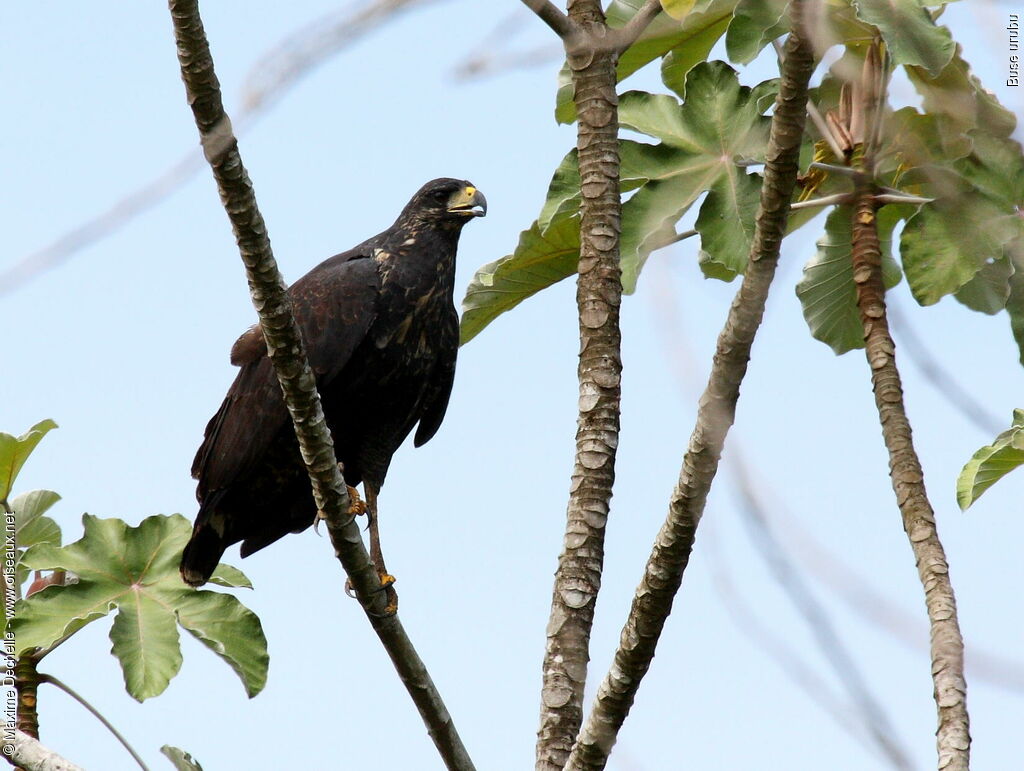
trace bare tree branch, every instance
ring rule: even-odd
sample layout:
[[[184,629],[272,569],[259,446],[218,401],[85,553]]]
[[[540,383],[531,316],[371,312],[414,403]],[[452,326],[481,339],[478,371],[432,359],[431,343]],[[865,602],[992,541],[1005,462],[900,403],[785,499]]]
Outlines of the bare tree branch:
[[[602,769],[649,665],[689,558],[697,526],[718,465],[726,434],[734,419],[739,390],[779,256],[779,250],[786,228],[789,204],[796,181],[799,151],[806,117],[807,85],[814,66],[812,49],[801,28],[805,0],[794,0],[790,6],[794,27],[786,45],[779,92],[773,117],[760,207],[749,264],[719,339],[708,384],[700,401],[697,421],[669,507],[669,514],[655,542],[610,669],[600,687],[592,710],[566,765],[567,769]]]
[[[385,596],[349,509],[350,501],[336,458],[305,351],[255,197],[224,110],[218,83],[196,0],[169,0],[183,81],[204,149],[237,240],[270,358],[280,383],[297,436],[318,509],[325,514],[332,544],[376,633],[382,641],[448,769],[474,769],[445,706],[396,615],[385,614]]]
[[[10,756],[5,755],[9,762],[16,765],[25,771],[85,771],[43,745],[37,740],[19,729],[15,729],[14,749]]]
[[[557,34],[562,40],[568,40],[575,31],[575,26],[568,16],[548,0],[521,0],[529,8]]]
[[[931,663],[939,721],[937,734],[938,768],[942,771],[968,771],[970,739],[963,666],[964,652],[948,565],[936,528],[933,510],[925,492],[922,468],[913,445],[910,425],[904,408],[901,379],[895,361],[895,348],[887,323],[880,250],[875,213],[874,190],[869,186],[861,186],[853,213],[853,266],[858,305],[865,334],[866,351],[884,440],[889,453],[892,484],[924,589],[931,630]]]

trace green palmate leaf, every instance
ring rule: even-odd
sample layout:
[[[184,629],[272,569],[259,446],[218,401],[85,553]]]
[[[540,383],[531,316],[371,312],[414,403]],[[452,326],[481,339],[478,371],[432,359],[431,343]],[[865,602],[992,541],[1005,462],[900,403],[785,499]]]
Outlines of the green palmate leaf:
[[[83,515],[84,534],[81,540],[64,547],[41,542],[25,552],[21,562],[33,570],[65,570],[75,574],[77,582],[51,586],[17,603],[12,628],[17,638],[17,653],[36,648],[46,651],[95,619],[117,611],[110,634],[113,654],[120,660],[128,693],[140,701],[161,693],[182,665],[177,625],[182,626],[216,652],[239,674],[250,697],[259,692],[265,683],[268,661],[265,638],[258,618],[232,596],[209,591],[198,591],[184,584],[177,571],[181,552],[191,533],[190,523],[181,515],[149,517],[134,528],[119,520]],[[221,565],[216,574],[221,585],[248,586],[248,581],[238,570]]]
[[[856,302],[856,286],[853,279],[852,254],[852,209],[848,206],[838,206],[830,213],[826,221],[825,235],[818,243],[818,251],[805,268],[804,274],[796,289],[807,322],[813,337],[827,344],[839,355],[853,349],[864,347],[863,328]],[[879,210],[877,220],[882,256],[883,281],[888,289],[894,286],[900,281],[900,269],[891,256],[892,233],[897,223],[911,213],[913,207],[889,205]]]
[[[1002,107],[994,95],[983,86],[960,55],[960,47],[956,45],[955,54],[946,66],[934,76],[925,67],[911,66],[906,67],[908,76],[923,98],[923,106],[927,113],[945,116],[958,125],[962,132],[979,129],[993,136],[1008,138],[1017,124],[1014,114]]]
[[[958,478],[956,488],[958,505],[964,510],[974,503],[988,488],[1012,470],[1024,464],[1024,410],[1016,409],[1013,414],[1012,425],[1010,429],[1000,434],[993,443],[978,450],[964,467]]]
[[[701,207],[695,226],[701,238],[700,264],[706,276],[730,280],[745,270],[748,261],[755,230],[754,214],[758,209],[760,195],[761,179],[758,175],[729,174],[713,186]]]
[[[1015,270],[1009,259],[1004,257],[984,264],[973,278],[953,294],[957,300],[973,310],[992,315],[1004,309],[1010,294],[1010,280]]]
[[[26,549],[36,544],[45,543],[59,546],[61,542],[61,529],[54,520],[43,515],[61,498],[56,492],[45,490],[36,490],[19,495],[10,502],[15,518],[15,536],[17,547],[17,564],[15,570],[15,586],[19,597],[23,585],[31,572],[22,562],[21,557]]]
[[[579,257],[579,217],[568,217],[552,223],[544,233],[536,222],[527,230],[522,232],[518,246],[514,253],[483,266],[478,270],[469,285],[462,304],[461,343],[465,344],[474,337],[497,316],[514,307],[528,297],[574,273]]]
[[[161,746],[161,753],[169,759],[177,771],[203,771],[202,766],[188,753],[176,747],[168,745]]]
[[[664,55],[661,65],[662,81],[682,99],[686,98],[686,77],[694,66],[706,60],[710,52],[725,31],[729,21],[729,15],[723,15],[718,22],[705,26],[698,26],[687,40]]]
[[[699,196],[700,188],[691,175],[677,174],[661,180],[654,180],[642,188],[623,205],[623,218],[620,242],[620,262],[622,269],[623,292],[629,294],[635,291],[638,277],[650,253],[674,241],[676,233],[674,224]]]
[[[60,499],[60,494],[47,490],[37,490],[20,494],[9,503],[15,514],[16,526],[16,541],[19,548],[27,548],[38,543],[47,543],[59,545],[61,536],[60,528],[52,519],[43,515]]]
[[[702,266],[706,274],[731,278],[746,265],[758,200],[759,178],[745,173],[742,161],[763,160],[768,136],[769,119],[761,114],[778,85],[771,80],[752,89],[740,85],[735,71],[722,62],[697,64],[687,76],[687,102],[682,104],[673,96],[630,91],[620,97],[620,126],[661,139],[663,144],[654,145],[628,140],[620,140],[620,183],[622,192],[637,191],[623,205],[620,246],[623,291],[632,292],[648,254],[675,240],[675,223],[705,192],[709,192],[697,223],[703,238]],[[515,253],[480,268],[469,287],[463,305],[461,340],[465,344],[495,317],[542,289],[574,273],[579,253],[580,178],[575,150],[562,159],[549,187],[547,198],[536,223],[522,235]]]
[[[620,168],[620,192],[628,192],[653,179],[668,175],[675,167],[688,159],[687,155],[673,148],[622,139],[619,144]],[[581,197],[577,150],[573,149],[563,159],[556,171],[549,186],[545,203],[538,218],[538,223],[543,233],[554,220],[576,215],[579,210]]]
[[[665,14],[657,16],[633,45],[620,56],[617,68],[617,77],[620,82],[648,63],[673,51],[680,51],[683,61],[694,57],[702,61],[729,25],[737,0],[697,0],[692,10],[681,22]],[[570,70],[566,64],[559,73],[555,115],[558,123],[572,123],[576,118]],[[630,19],[643,4],[643,0],[613,0],[606,11],[609,26],[620,27]]]
[[[209,592],[193,592],[182,597],[175,608],[179,624],[228,663],[241,679],[249,696],[253,697],[262,689],[266,681],[268,661],[265,638],[257,617],[232,595]]]
[[[1021,221],[1014,215],[1008,214],[989,199],[966,193],[942,198],[924,206],[908,220],[902,234],[900,251],[906,276],[915,299],[922,305],[933,304],[946,295],[955,292],[972,280],[983,266],[1002,257],[1005,246],[1019,234]]]
[[[1024,206],[1024,153],[1019,143],[1013,140],[990,136],[979,129],[969,134],[972,145],[970,154],[956,161],[955,168],[967,182],[972,194],[981,193],[999,205],[1006,213],[1014,214]]]
[[[691,153],[690,157],[675,159],[681,194],[674,207],[662,205],[652,219],[659,224],[658,234],[666,222],[674,223],[702,192],[709,191],[696,222],[702,237],[701,267],[707,277],[730,278],[744,269],[748,258],[759,194],[760,177],[746,174],[737,161],[763,160],[770,120],[761,114],[777,84],[772,80],[753,89],[740,86],[735,71],[720,61],[696,65],[687,78],[687,101],[682,106],[670,96],[631,92],[623,95],[620,101],[620,122],[625,126],[659,138],[667,145]],[[639,266],[647,255],[641,250],[637,257]],[[627,254],[623,251],[625,274]]]
[[[971,153],[973,144],[970,138],[960,130],[960,126],[946,116],[923,114],[911,107],[905,107],[887,116],[883,130],[884,138],[880,157],[875,165],[881,174],[886,170],[901,174],[909,169],[939,164],[950,164]]]
[[[253,587],[246,575],[238,569],[230,565],[221,562],[216,568],[209,580],[210,583],[220,586],[232,588],[243,588],[252,589]]]
[[[955,45],[947,28],[936,25],[924,4],[918,0],[855,0],[854,4],[858,17],[863,21],[878,27],[895,64],[921,66],[933,77],[938,76],[951,60],[955,52]]]
[[[175,616],[149,593],[138,590],[128,592],[120,597],[117,603],[118,610],[109,634],[112,645],[112,653],[121,661],[126,690],[139,701],[162,693],[180,669],[182,659]]]
[[[46,433],[57,427],[57,423],[47,418],[33,426],[24,434],[19,437],[0,432],[0,501],[4,501],[8,498],[14,482],[24,463]]]
[[[622,126],[656,137],[670,146],[705,155],[707,167],[721,174],[736,168],[735,160],[764,160],[770,119],[762,115],[759,107],[763,93],[740,85],[736,71],[722,61],[697,64],[687,76],[687,102],[682,105],[671,96],[632,92],[624,93],[620,99],[619,118]]]
[[[730,60],[740,64],[746,64],[753,60],[768,43],[788,32],[790,25],[787,12],[790,0],[740,0],[736,8],[734,17],[729,26],[726,36],[726,48]]]

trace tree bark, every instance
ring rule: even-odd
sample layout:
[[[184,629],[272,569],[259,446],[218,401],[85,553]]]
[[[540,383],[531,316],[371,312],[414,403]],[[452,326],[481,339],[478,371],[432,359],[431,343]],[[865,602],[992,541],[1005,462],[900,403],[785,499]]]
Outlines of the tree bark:
[[[762,319],[767,296],[775,271],[797,174],[799,151],[806,115],[807,85],[814,66],[811,46],[802,29],[805,0],[794,0],[790,6],[794,27],[785,47],[780,88],[772,121],[764,180],[749,264],[718,341],[708,384],[700,400],[697,420],[670,503],[668,515],[656,539],[610,669],[600,687],[592,711],[573,748],[566,769],[602,769],[649,665],[686,567],[709,490],[716,473],[726,435],[734,419],[740,384],[745,374],[753,341]]]
[[[582,720],[583,694],[589,659],[589,642],[603,562],[605,529],[612,492],[616,448],[618,444],[621,364],[619,310],[622,293],[618,249],[621,216],[616,79],[617,53],[599,44],[609,32],[598,0],[577,0],[568,4],[569,20],[580,33],[565,40],[573,79],[578,121],[578,146],[581,184],[581,246],[578,267],[577,296],[580,338],[579,379],[579,412],[564,545],[556,573],[544,661],[536,766],[541,771],[557,771],[563,768]]]
[[[891,481],[924,589],[931,632],[931,665],[938,716],[937,746],[939,771],[967,771],[969,767],[970,734],[966,700],[966,683],[963,670],[964,648],[945,553],[938,535],[933,510],[926,493],[922,468],[913,445],[911,428],[905,411],[901,381],[895,359],[895,347],[888,325],[873,189],[865,185],[858,192],[854,206],[852,235],[854,280],[857,288],[857,301],[864,330],[867,357],[884,440],[889,453]]]
[[[33,737],[17,728],[15,732],[14,748],[10,755],[5,755],[10,761],[26,771],[85,771],[76,765],[39,743],[38,739]]]
[[[448,769],[467,771],[474,768],[437,690],[396,615],[385,614],[386,601],[376,572],[370,561],[353,516],[349,512],[349,496],[336,459],[311,370],[250,181],[241,160],[229,120],[223,108],[220,90],[196,0],[169,0],[181,71],[207,160],[211,166],[223,204],[231,222],[247,274],[253,302],[258,313],[269,356],[280,382],[310,479],[317,508],[325,514],[331,542],[372,625],[384,645]]]

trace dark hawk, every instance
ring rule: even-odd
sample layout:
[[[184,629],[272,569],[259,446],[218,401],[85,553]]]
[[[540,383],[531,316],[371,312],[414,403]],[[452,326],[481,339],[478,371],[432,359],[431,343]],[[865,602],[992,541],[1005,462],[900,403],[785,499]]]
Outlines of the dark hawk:
[[[453,302],[455,256],[461,229],[472,217],[486,214],[486,198],[466,180],[442,178],[427,183],[415,194],[390,228],[348,251],[327,259],[293,284],[288,291],[316,379],[326,419],[347,485],[364,484],[371,545],[370,555],[380,575],[386,576],[377,527],[377,497],[394,453],[417,424],[414,442],[418,448],[435,435],[445,414],[453,382],[459,338],[459,321]],[[318,514],[292,425],[258,325],[244,333],[231,349],[231,363],[241,368],[218,411],[209,422],[192,467],[200,506],[192,536],[182,555],[181,577],[196,587],[208,581],[227,547],[240,541],[243,558],[290,534],[312,526]]]

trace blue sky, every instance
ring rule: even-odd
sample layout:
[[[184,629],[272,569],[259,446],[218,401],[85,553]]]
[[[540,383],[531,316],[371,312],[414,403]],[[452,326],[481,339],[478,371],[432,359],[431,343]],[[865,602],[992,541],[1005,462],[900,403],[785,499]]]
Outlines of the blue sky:
[[[921,591],[893,497],[865,363],[859,351],[838,358],[808,335],[793,288],[820,232],[820,219],[788,241],[725,455],[676,607],[609,767],[620,770],[771,768],[791,770],[887,768],[865,739],[850,735],[768,652],[776,644],[821,678],[815,693],[844,694],[806,624],[780,589],[744,525],[729,459],[741,453],[766,504],[773,529],[823,605],[917,768],[934,766],[934,718]],[[463,350],[446,424],[428,446],[398,451],[381,498],[382,536],[389,566],[398,577],[402,616],[480,769],[520,769],[532,764],[545,625],[562,532],[575,425],[577,333],[572,283],[565,282],[501,318]],[[205,425],[232,378],[229,345],[255,319],[237,252],[211,177],[205,169],[154,209],[0,300],[5,324],[0,429],[17,435],[45,416],[59,423],[24,469],[15,491],[49,487],[64,496],[53,512],[69,541],[78,538],[82,511],[136,522],[153,513],[196,512],[189,466]],[[553,123],[555,60],[484,79],[458,81],[452,71],[500,24],[509,24],[524,51],[551,41],[549,30],[533,18],[511,27],[521,3],[447,0],[408,13],[312,71],[242,138],[241,147],[286,280],[386,227],[421,182],[440,175],[471,179],[488,196],[489,215],[465,228],[455,290],[460,294],[478,266],[509,252],[538,212],[552,171],[574,141],[574,129]],[[210,770],[296,768],[440,768],[425,731],[356,603],[346,598],[329,542],[308,531],[246,560],[227,554],[257,585],[241,598],[262,617],[272,662],[267,690],[250,702],[231,671],[197,642],[184,638],[185,666],[164,695],[138,706],[124,691],[108,638],[109,621],[94,622],[42,666],[94,701],[158,770],[164,742],[188,749]],[[1,63],[8,117],[0,134],[2,270],[163,171],[198,141],[179,76],[167,10],[161,3],[5,4]],[[736,286],[701,279],[692,240],[655,254],[623,311],[623,425],[604,579],[592,644],[591,692],[606,669],[678,470],[718,332]],[[950,406],[903,355],[906,398],[950,563],[969,653],[999,655],[1021,671],[1022,478],[1008,477],[965,515],[956,508],[952,484],[965,459],[990,439]],[[1024,380],[1005,317],[983,317],[948,299],[922,310],[902,283],[890,297],[930,349],[1004,426],[1022,399]],[[205,3],[203,13],[229,111],[238,114],[243,80],[256,61],[286,35],[337,7],[325,0],[284,3]],[[1009,665],[989,680],[968,676],[976,768],[1001,770],[1018,764],[1022,693],[1008,688]],[[43,741],[86,768],[118,771],[135,766],[80,706],[44,686],[39,703]],[[953,3],[945,15],[985,83],[1019,116],[1021,90],[1005,87],[1007,5]],[[881,593],[916,644],[907,646],[844,602],[835,586]],[[655,75],[639,74],[629,86],[657,88]],[[749,85],[771,74],[763,67],[740,74]]]

